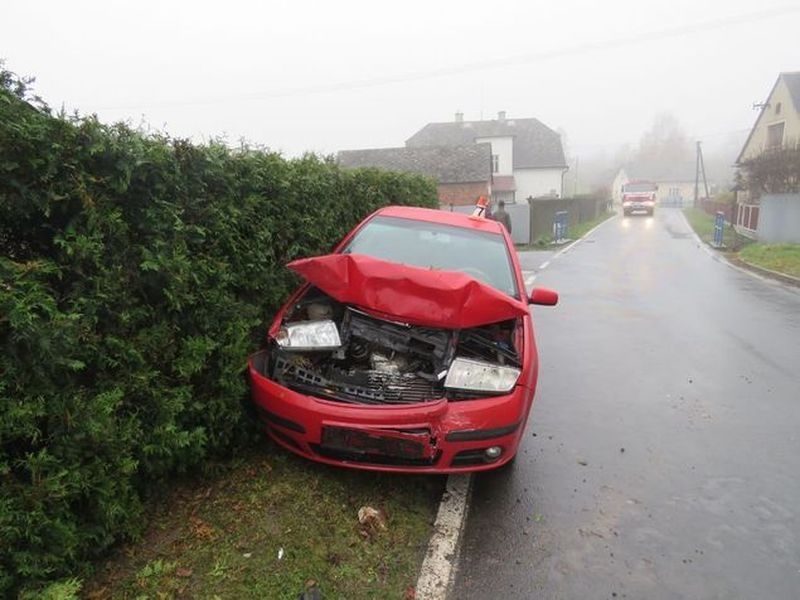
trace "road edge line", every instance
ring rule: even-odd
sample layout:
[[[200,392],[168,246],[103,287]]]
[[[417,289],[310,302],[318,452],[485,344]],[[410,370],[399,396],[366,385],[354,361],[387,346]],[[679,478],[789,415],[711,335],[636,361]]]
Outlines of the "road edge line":
[[[781,276],[786,277],[791,277],[781,273],[775,272],[747,263],[749,267],[741,267],[712,249],[707,243],[703,241],[691,225],[683,210],[680,211],[685,223],[691,232],[698,246],[713,260],[724,264],[730,268],[757,280],[780,288],[789,291],[796,291],[798,288],[798,284],[783,280]],[[764,271],[775,275],[771,277],[758,271]]]
[[[439,506],[433,532],[419,574],[415,590],[415,600],[446,600],[450,588],[453,584],[460,550],[460,543],[469,506],[469,494],[473,476],[466,474],[455,474],[448,477],[446,488]],[[550,262],[568,251],[600,227],[619,216],[618,214],[603,221],[554,255]]]
[[[579,238],[575,240],[565,247],[557,252],[550,260],[554,260],[567,252],[575,246],[587,238],[591,234],[605,224],[619,217],[618,212],[615,215],[608,218],[599,223],[594,227],[585,233]]]
[[[446,485],[426,553],[417,581],[415,599],[420,600],[445,600],[453,583],[460,549],[460,543],[468,510],[469,493],[471,488],[472,476],[468,474],[453,474],[448,477]]]

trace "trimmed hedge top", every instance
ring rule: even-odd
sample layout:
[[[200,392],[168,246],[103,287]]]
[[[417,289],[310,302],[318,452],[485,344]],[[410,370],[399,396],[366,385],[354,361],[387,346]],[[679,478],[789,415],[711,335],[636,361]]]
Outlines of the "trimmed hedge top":
[[[242,410],[245,360],[264,334],[268,319],[297,281],[283,266],[294,258],[325,253],[364,216],[387,203],[437,207],[435,182],[415,176],[371,170],[341,171],[331,160],[309,155],[295,161],[248,146],[233,150],[218,142],[200,146],[158,135],[145,135],[124,125],[104,125],[95,118],[52,116],[46,107],[29,98],[25,84],[0,68],[0,444],[0,596],[69,574],[118,540],[138,533],[147,491],[172,474],[201,467],[208,456],[224,454],[252,439],[253,431]]]

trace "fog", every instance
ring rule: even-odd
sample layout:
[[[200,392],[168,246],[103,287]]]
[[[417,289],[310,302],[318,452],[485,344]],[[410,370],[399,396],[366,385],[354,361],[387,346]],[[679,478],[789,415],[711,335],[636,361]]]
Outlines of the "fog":
[[[702,141],[710,162],[731,163],[756,117],[752,104],[765,99],[780,72],[800,69],[797,33],[800,28],[800,4],[768,0],[756,4],[740,0],[646,3],[636,0],[537,2],[408,1],[394,4],[348,0],[337,2],[204,2],[139,0],[135,2],[87,0],[70,2],[6,0],[0,6],[0,55],[9,71],[36,78],[35,89],[51,107],[98,115],[103,121],[123,121],[199,141],[222,137],[233,144],[242,139],[294,156],[309,151],[327,154],[346,149],[398,146],[428,122],[450,121],[457,110],[468,120],[491,119],[501,110],[513,117],[534,117],[563,134],[573,172],[603,171],[638,144],[660,115],[672,114],[688,142]]]

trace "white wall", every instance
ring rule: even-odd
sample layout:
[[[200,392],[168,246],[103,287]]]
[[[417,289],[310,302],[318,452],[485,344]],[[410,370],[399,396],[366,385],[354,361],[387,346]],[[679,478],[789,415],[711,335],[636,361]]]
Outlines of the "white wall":
[[[768,100],[769,106],[765,107],[759,116],[744,151],[743,159],[752,158],[765,150],[767,139],[767,130],[770,125],[784,122],[784,129],[783,146],[792,145],[800,141],[800,114],[795,109],[790,92],[784,80],[780,78],[773,92]],[[777,111],[780,103],[780,112]]]
[[[514,172],[515,181],[517,189],[515,195],[516,203],[524,203],[529,196],[537,197],[550,195],[554,191],[560,198],[563,194],[562,185],[562,177],[563,169],[555,168],[545,168],[541,169],[519,169]]]
[[[776,243],[800,243],[800,194],[774,194],[761,197],[757,229],[758,242],[775,244]]]
[[[681,198],[684,206],[688,206],[694,201],[694,181],[689,182],[683,181],[657,181],[658,188],[656,195],[659,202],[669,201],[673,201],[676,196]],[[702,198],[706,196],[704,185],[701,179],[698,184],[698,197]]]
[[[501,200],[508,204],[515,202],[515,192],[509,191],[499,192],[493,191],[491,197],[493,205],[497,205]]]
[[[517,244],[530,244],[530,206],[526,203],[507,205],[506,210],[511,218],[512,230],[512,240]]]
[[[495,175],[513,175],[513,137],[482,137],[475,139],[476,143],[490,143],[492,147],[492,155],[499,155],[499,171]]]

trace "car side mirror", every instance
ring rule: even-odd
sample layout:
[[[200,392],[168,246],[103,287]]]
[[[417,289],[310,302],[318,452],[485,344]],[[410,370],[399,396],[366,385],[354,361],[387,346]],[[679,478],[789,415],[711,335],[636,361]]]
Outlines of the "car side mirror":
[[[529,300],[530,304],[553,306],[557,304],[559,297],[556,291],[546,288],[534,288],[531,292]]]

